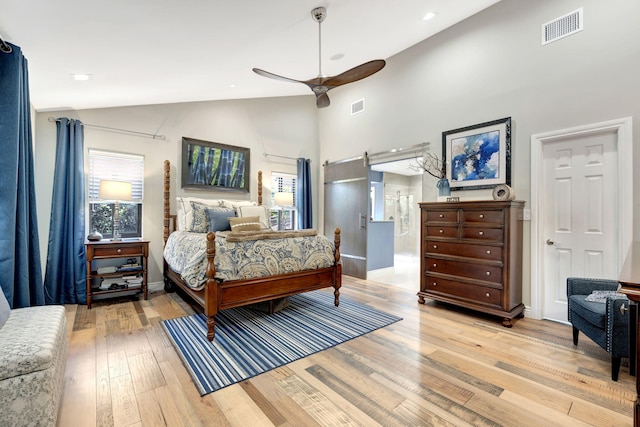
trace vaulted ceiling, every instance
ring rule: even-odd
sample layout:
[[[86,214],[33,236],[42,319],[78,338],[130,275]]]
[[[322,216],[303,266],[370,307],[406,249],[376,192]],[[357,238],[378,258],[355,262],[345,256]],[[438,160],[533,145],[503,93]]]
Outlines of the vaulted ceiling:
[[[327,8],[327,17],[322,26],[322,75],[335,75],[369,60],[386,59],[499,1],[495,0],[306,0],[234,1],[212,0],[94,0],[3,0],[0,17],[0,37],[20,47],[29,62],[31,102],[37,110],[79,109],[225,99],[252,98],[311,94],[307,86],[264,78],[251,71],[255,67],[298,80],[305,80],[318,76],[318,26],[311,16],[311,10],[319,5]],[[75,81],[71,74],[89,74],[89,81]],[[421,18],[430,11],[436,16],[426,21]]]

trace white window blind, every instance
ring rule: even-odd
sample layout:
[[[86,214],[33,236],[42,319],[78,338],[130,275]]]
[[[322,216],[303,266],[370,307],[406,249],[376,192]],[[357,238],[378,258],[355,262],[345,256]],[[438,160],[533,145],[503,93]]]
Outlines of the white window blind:
[[[143,203],[144,156],[111,152],[89,149],[89,163],[88,194],[89,202],[100,202],[99,194],[100,180],[115,180],[132,182],[132,202],[137,203]]]

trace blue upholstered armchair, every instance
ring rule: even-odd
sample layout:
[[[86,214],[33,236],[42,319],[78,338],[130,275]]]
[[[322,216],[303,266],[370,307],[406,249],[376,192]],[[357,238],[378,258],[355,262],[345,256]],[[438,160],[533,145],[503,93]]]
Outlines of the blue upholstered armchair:
[[[568,318],[573,327],[573,344],[578,345],[578,335],[580,331],[590,338],[608,352],[611,356],[612,365],[611,376],[613,381],[617,381],[622,357],[629,357],[629,315],[628,311],[629,301],[627,297],[621,294],[608,295],[604,298],[604,302],[591,302],[586,298],[594,291],[616,291],[618,287],[618,282],[613,280],[576,278],[567,278]]]

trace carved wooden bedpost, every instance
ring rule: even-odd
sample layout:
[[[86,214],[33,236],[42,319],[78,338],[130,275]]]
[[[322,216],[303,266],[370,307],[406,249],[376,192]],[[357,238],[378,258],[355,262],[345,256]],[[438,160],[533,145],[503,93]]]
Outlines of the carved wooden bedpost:
[[[258,205],[262,206],[262,195],[263,191],[262,180],[262,171],[258,171]]]
[[[215,266],[214,262],[215,252],[215,233],[209,231],[206,236],[207,240],[206,257],[207,257],[206,278],[206,282],[204,292],[206,293],[204,310],[207,317],[207,338],[209,341],[213,341],[215,332],[215,316],[217,313],[218,300],[217,295],[218,288],[214,278],[215,276]]]
[[[335,266],[334,275],[334,303],[336,307],[339,306],[339,301],[341,282],[342,270],[340,250],[341,232],[340,228],[336,228],[334,234],[334,262]]]
[[[170,164],[169,160],[164,160],[164,193],[163,197],[164,205],[164,216],[163,239],[163,249],[166,244],[170,233],[170,168]]]

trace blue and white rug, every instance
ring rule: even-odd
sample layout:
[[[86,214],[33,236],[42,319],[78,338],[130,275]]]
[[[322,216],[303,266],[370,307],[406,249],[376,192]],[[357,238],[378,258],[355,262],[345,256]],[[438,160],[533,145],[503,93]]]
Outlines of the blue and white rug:
[[[271,315],[253,309],[241,307],[222,311],[216,315],[215,337],[213,343],[206,340],[206,317],[200,314],[162,321],[163,325],[201,395],[207,394],[352,339],[401,320],[400,316],[394,316],[341,297],[339,308],[334,306],[332,293],[315,291],[289,297],[289,306]]]

